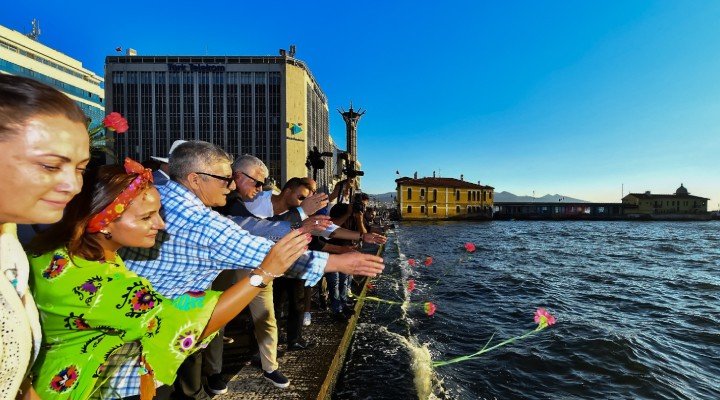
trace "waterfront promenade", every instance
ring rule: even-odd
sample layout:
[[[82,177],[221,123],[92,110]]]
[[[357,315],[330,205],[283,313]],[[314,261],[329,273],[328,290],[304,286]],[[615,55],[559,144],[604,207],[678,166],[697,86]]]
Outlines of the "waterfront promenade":
[[[252,331],[252,320],[247,310],[237,317],[227,326],[225,336],[233,337],[234,343],[224,345],[223,374],[228,382],[228,390],[226,394],[213,396],[215,400],[256,399],[330,399],[354,333],[357,320],[364,302],[360,299],[355,306],[355,315],[346,324],[332,321],[329,311],[312,309],[312,325],[303,328],[303,337],[315,345],[307,349],[299,351],[287,351],[282,332],[283,322],[277,321],[281,332],[278,354],[279,369],[290,381],[290,388],[278,389],[263,378],[259,362],[251,360],[256,347]],[[353,285],[353,292],[359,294],[365,291],[365,278]],[[380,254],[381,250],[378,246],[366,245],[362,252]]]

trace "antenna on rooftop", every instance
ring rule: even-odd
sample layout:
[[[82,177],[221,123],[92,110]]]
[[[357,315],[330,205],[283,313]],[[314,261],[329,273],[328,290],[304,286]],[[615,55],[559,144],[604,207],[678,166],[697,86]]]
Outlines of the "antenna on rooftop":
[[[296,46],[294,45],[290,45],[289,50],[289,56],[292,58],[294,58],[296,51]]]
[[[40,37],[41,31],[39,26],[39,22],[36,18],[32,20],[32,25],[33,27],[31,33],[27,34],[26,36],[33,40],[38,41],[39,35]]]

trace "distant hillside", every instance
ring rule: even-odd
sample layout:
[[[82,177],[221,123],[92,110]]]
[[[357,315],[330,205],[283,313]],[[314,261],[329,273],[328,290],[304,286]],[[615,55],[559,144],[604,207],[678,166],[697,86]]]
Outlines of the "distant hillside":
[[[377,202],[390,204],[393,202],[395,195],[396,197],[396,192],[386,192],[388,193],[378,194],[368,194],[370,197],[372,201],[377,201]]]
[[[532,196],[518,196],[514,194],[504,191],[495,193],[494,202],[530,202],[534,201],[539,202],[560,202],[558,201],[573,202],[588,203],[588,201],[577,199],[571,197],[558,194],[551,195],[547,194],[541,197],[535,197],[534,200]]]

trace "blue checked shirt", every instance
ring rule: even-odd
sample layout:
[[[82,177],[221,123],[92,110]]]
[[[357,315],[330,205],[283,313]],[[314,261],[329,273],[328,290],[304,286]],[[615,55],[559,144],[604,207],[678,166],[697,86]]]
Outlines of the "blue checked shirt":
[[[149,280],[155,290],[163,295],[173,299],[187,292],[208,290],[219,273],[226,269],[255,269],[260,265],[274,243],[270,240],[252,235],[230,219],[205,206],[199,198],[185,187],[169,180],[166,184],[156,186],[160,193],[166,227],[157,237],[155,246],[151,248],[122,248],[120,254],[128,268]],[[286,276],[307,280],[307,285],[312,286],[322,278],[329,254],[320,252],[307,252],[285,272]],[[137,395],[139,391],[139,376],[138,361],[137,357],[125,362],[111,379],[114,394],[124,397]]]

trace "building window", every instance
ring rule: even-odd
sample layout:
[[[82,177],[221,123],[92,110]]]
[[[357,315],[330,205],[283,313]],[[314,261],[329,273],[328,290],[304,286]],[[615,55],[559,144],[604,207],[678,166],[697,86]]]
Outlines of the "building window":
[[[433,201],[435,201],[436,203],[437,199],[437,189],[433,189]]]
[[[456,206],[456,213],[458,213],[459,215],[460,211],[460,206],[458,206],[460,205]]]
[[[425,195],[425,189],[420,189],[420,198],[423,199]]]
[[[412,188],[408,188],[407,193],[407,199],[410,200],[412,199]],[[408,212],[410,212],[409,210]]]
[[[460,199],[460,191],[458,190],[456,190],[455,197],[456,197],[456,201],[459,201]]]
[[[412,213],[412,206],[409,205],[407,208],[407,212],[408,214]]]
[[[467,196],[467,200],[468,202],[471,201],[471,191],[468,191]]]
[[[425,213],[425,206],[420,206],[420,213],[423,214]]]
[[[433,214],[437,214],[437,206],[433,205],[432,210]]]

